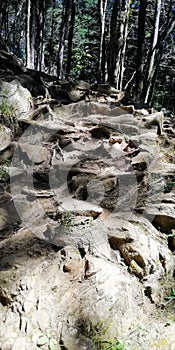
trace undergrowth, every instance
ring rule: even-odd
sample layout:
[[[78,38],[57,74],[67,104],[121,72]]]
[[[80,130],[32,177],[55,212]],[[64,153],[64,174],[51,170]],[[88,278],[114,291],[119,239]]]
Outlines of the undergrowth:
[[[2,103],[0,105],[0,114],[1,114],[6,118],[10,117],[14,117],[16,113],[16,110],[14,106],[8,104],[7,102],[7,98],[5,97],[3,97]]]

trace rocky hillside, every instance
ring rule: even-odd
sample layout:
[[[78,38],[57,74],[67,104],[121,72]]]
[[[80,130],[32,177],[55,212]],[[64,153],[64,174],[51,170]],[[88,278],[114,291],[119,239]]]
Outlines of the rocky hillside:
[[[175,171],[174,154],[175,142],[174,133],[175,119],[172,115],[163,122],[163,112],[148,110],[137,104],[125,105],[125,95],[107,85],[90,85],[84,82],[60,82],[46,75],[24,70],[17,73],[2,70],[1,74],[0,87],[0,294],[0,350],[60,350],[98,350],[102,349],[121,350],[175,350],[175,209]]]

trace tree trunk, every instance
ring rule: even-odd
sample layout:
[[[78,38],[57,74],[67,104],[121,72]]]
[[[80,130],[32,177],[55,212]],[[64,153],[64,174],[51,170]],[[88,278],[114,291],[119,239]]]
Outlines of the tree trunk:
[[[0,4],[0,33],[4,39],[6,42],[8,38],[8,3],[7,5],[6,1],[2,0]]]
[[[56,0],[52,0],[52,6],[51,4],[52,9],[51,16],[51,26],[50,24],[51,29],[50,34],[48,46],[49,55],[48,60],[48,73],[51,74],[53,61],[54,53],[54,44],[53,40],[55,28],[55,14],[56,4]]]
[[[70,4],[70,0],[64,0],[63,3],[63,12],[61,25],[60,32],[60,38],[59,47],[58,58],[57,69],[57,73],[58,79],[62,79],[63,73],[63,59],[64,51],[65,41],[67,30],[69,16]]]
[[[5,1],[1,1],[0,4],[0,32],[2,36],[3,34],[3,28],[5,16]]]
[[[156,82],[157,77],[160,64],[163,54],[167,39],[170,34],[173,30],[175,26],[175,16],[174,14],[173,18],[169,18],[167,22],[167,26],[164,32],[159,38],[157,44],[155,48],[157,51],[156,60],[155,58],[154,68],[152,72],[151,81],[150,85],[148,86],[149,88],[149,94],[147,99],[147,103],[150,105],[152,104],[153,100],[154,93]]]
[[[31,11],[30,28],[30,48],[31,60],[30,67],[31,69],[35,69],[36,67],[35,53],[36,39],[36,17],[37,5],[36,0],[31,0]]]
[[[71,9],[71,15],[69,31],[68,38],[68,49],[67,60],[66,75],[67,79],[69,77],[71,69],[72,53],[73,36],[75,21],[76,8],[75,7],[75,0],[72,0]]]
[[[37,50],[36,65],[38,70],[41,71],[44,67],[43,68],[44,62],[44,52],[43,48],[44,42],[44,38],[43,40],[44,34],[45,16],[45,0],[43,0],[41,4],[40,0],[37,7]]]
[[[128,32],[129,12],[130,12],[130,0],[124,0],[122,4],[122,7],[120,13],[120,25],[119,29],[118,46],[118,53],[116,62],[115,77],[115,87],[120,90],[122,90],[123,83],[124,65],[126,46],[126,44]]]
[[[143,83],[144,77],[143,79],[144,59],[144,47],[145,33],[146,13],[147,6],[148,2],[147,0],[140,0],[139,14],[138,19],[138,31],[137,50],[137,58],[136,69],[136,73],[135,80],[136,78],[135,89],[135,95],[136,97],[140,97],[140,95],[143,89]]]
[[[127,37],[128,31],[128,27],[130,8],[130,0],[116,0],[113,7],[112,12],[111,19],[110,42],[109,49],[108,72],[108,79],[109,83],[115,87],[120,90],[122,89],[123,81],[124,65],[126,46]]]
[[[119,8],[119,4],[120,4],[118,0],[115,0],[112,10],[110,25],[110,39],[109,48],[108,53],[109,51],[108,62],[108,78],[109,84],[113,86],[114,84],[114,75],[116,64],[117,53],[118,49],[117,44],[117,25]]]
[[[23,36],[23,28],[22,30],[23,25],[22,25],[24,17],[25,10],[26,6],[26,2],[25,0],[21,0],[19,3],[15,2],[13,3],[13,7],[14,13],[11,14],[13,20],[10,21],[10,26],[8,36],[8,45],[11,47],[13,47],[13,53],[18,56],[21,57],[21,39]]]
[[[158,42],[159,28],[160,17],[161,9],[161,0],[156,0],[155,12],[154,23],[153,37],[152,41],[151,54],[149,62],[147,80],[147,88],[145,98],[145,103],[147,103],[150,98],[149,97],[150,92],[152,83],[152,81],[154,74],[154,65],[155,61],[156,47]]]
[[[100,14],[100,45],[99,62],[99,77],[104,83],[105,75],[105,61],[106,61],[104,56],[105,56],[105,35],[105,23],[106,9],[108,0],[99,0],[98,3],[99,10]]]
[[[31,68],[31,29],[30,25],[31,9],[31,0],[27,0],[26,3],[26,66],[27,68]]]

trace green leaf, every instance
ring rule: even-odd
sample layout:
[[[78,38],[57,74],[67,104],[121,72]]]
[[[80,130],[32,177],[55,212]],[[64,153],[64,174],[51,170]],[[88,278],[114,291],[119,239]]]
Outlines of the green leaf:
[[[117,350],[124,350],[124,345],[123,344],[119,344],[117,347]],[[115,350],[115,348],[113,349]]]
[[[52,335],[50,330],[47,330],[47,333],[46,331],[48,339],[49,339],[53,336]]]
[[[48,337],[45,335],[43,335],[39,337],[37,344],[37,346],[41,347],[42,346],[48,343]]]
[[[49,350],[55,350],[56,349],[55,347],[56,343],[55,345],[55,340],[54,339],[50,339],[49,344]]]

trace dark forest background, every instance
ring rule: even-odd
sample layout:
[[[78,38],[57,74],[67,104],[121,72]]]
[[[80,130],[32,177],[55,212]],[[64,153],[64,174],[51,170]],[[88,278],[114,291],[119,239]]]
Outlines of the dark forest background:
[[[91,82],[108,83],[118,89],[123,90],[133,99],[147,104],[159,109],[163,107],[175,113],[175,0],[64,0],[0,0],[0,17],[1,51],[3,51],[3,41],[12,53],[21,58],[27,68],[45,72],[56,77],[61,80],[68,79],[79,79]]]

